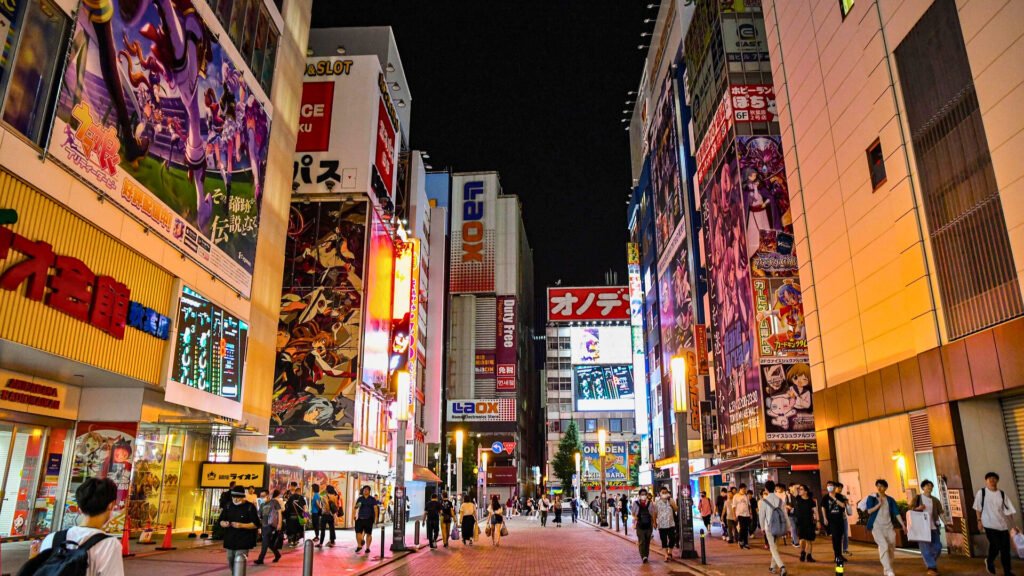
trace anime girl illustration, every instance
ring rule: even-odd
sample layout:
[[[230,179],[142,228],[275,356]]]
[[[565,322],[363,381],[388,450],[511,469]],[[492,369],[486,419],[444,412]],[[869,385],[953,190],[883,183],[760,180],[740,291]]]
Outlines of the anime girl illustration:
[[[799,410],[811,410],[812,404],[811,375],[809,365],[805,363],[795,363],[787,370],[786,377],[790,384],[787,394],[795,400],[794,407]]]
[[[787,279],[778,286],[773,295],[774,302],[771,310],[757,313],[757,321],[759,325],[769,318],[777,319],[782,325],[781,329],[776,329],[766,340],[773,350],[784,352],[791,350],[802,355],[806,353],[806,337],[804,315],[802,304],[802,292],[799,284],[793,279]]]

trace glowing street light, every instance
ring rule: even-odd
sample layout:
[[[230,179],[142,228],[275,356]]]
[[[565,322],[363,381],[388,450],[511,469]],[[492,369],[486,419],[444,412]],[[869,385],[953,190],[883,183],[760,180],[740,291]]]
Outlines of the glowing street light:
[[[688,419],[686,415],[688,408],[688,368],[686,356],[675,356],[670,361],[670,369],[673,409],[676,415],[676,441],[679,485],[678,490],[679,506],[680,554],[682,558],[697,558],[694,546],[692,520],[692,502],[691,498],[688,459]]]
[[[608,503],[606,489],[606,463],[605,463],[607,444],[607,431],[602,427],[598,432],[599,461],[601,489],[601,511],[600,526],[609,526],[607,518],[607,507]]]

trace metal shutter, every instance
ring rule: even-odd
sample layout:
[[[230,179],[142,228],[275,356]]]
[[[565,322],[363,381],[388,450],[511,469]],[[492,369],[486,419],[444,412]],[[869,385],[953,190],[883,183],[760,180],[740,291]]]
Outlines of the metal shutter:
[[[928,418],[926,411],[909,413],[909,415],[913,446],[914,452],[924,452],[933,450],[932,440],[930,434]]]
[[[1018,494],[1024,494],[1024,395],[1020,395],[1002,399],[1001,402],[1009,451]]]

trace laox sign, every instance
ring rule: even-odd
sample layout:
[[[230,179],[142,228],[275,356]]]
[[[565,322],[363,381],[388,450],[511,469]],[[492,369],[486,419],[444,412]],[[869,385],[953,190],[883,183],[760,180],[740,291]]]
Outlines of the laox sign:
[[[455,414],[492,414],[497,415],[499,412],[498,401],[481,401],[477,402],[452,402],[452,412]]]
[[[484,223],[485,205],[484,201],[477,198],[485,193],[484,181],[471,181],[464,184],[463,199],[463,219],[461,235],[463,250],[461,258],[463,262],[483,262]]]

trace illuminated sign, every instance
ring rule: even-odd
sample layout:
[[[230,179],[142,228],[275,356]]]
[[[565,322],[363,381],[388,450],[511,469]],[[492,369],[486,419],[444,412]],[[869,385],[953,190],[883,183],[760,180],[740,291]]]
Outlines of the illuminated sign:
[[[574,327],[570,329],[571,363],[575,365],[614,364],[630,364],[633,360],[633,351],[631,347],[631,328],[627,326],[600,327],[596,326],[588,327]]]
[[[491,400],[448,400],[448,420],[511,422],[516,420],[516,404],[514,398],[502,398]]]
[[[633,410],[635,405],[634,396],[634,386],[630,364],[620,366],[573,366],[573,377],[576,397],[577,411],[592,411]]]
[[[177,331],[171,376],[173,382],[237,402],[241,400],[241,391],[248,336],[248,325],[244,322],[187,287],[183,287],[179,309]]]
[[[516,442],[508,441],[495,441],[491,446],[491,451],[496,454],[506,453],[510,455],[513,453],[517,444]]]
[[[9,379],[5,385],[4,389],[0,391],[0,401],[3,401],[48,409],[59,410],[61,405],[59,390],[55,387],[16,379]]]
[[[634,408],[635,412],[635,429],[643,435],[649,426],[649,421],[645,349],[643,327],[643,307],[644,297],[639,262],[640,262],[639,245],[635,243],[629,243],[627,248],[628,262],[627,268],[630,303],[630,315],[633,375],[635,384]]]
[[[269,473],[269,465],[261,462],[202,462],[199,470],[199,488],[228,489],[232,480],[243,487],[253,486],[258,489],[264,489],[268,487]]]
[[[498,183],[496,174],[454,175],[452,187],[453,194],[452,219],[452,243],[450,255],[450,292],[455,293],[493,292],[495,284],[495,253],[494,240]]]
[[[484,183],[480,181],[473,181],[465,184],[464,188],[462,209],[463,219],[461,234],[463,251],[461,257],[463,262],[483,262],[484,223],[485,207],[484,200],[478,197],[484,194]]]
[[[517,311],[517,302],[515,296],[499,296],[496,301],[497,311],[497,346],[495,357],[497,369],[496,391],[515,391],[517,386],[516,375],[518,334]]]
[[[296,147],[296,152],[327,152],[330,147],[331,128],[335,82],[308,82],[303,84],[302,101],[300,107],[300,117]]]
[[[572,288],[548,288],[547,295],[548,320],[553,322],[564,321],[591,321],[614,320],[628,321],[630,317],[628,287],[574,287]]]

